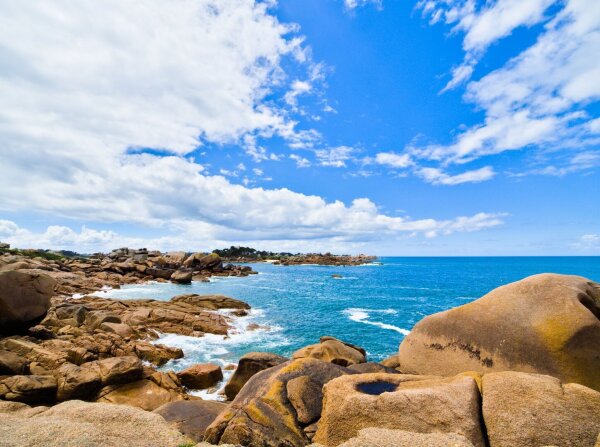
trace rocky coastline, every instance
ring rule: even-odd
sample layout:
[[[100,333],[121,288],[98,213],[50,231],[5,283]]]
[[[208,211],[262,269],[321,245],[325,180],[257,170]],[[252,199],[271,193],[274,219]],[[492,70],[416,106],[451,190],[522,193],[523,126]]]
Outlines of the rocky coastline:
[[[536,275],[499,288],[474,302],[424,318],[401,343],[398,351],[380,363],[370,362],[364,348],[324,335],[315,344],[299,349],[288,358],[271,353],[249,352],[241,358],[224,389],[224,402],[206,401],[190,394],[190,390],[211,388],[224,379],[219,366],[200,363],[178,373],[158,368],[184,355],[180,349],[156,343],[159,334],[170,333],[199,337],[210,334],[228,336],[237,317],[247,315],[249,304],[223,295],[179,295],[167,301],[106,299],[88,295],[104,287],[151,280],[179,282],[178,271],[197,281],[215,275],[247,275],[253,273],[245,267],[226,265],[218,254],[161,254],[144,250],[121,249],[84,260],[35,258],[8,252],[0,257],[0,446],[180,446],[235,445],[255,447],[335,446],[352,447],[420,446],[499,447],[524,446],[600,446],[600,285],[582,277],[550,274]]]
[[[296,253],[261,251],[248,247],[237,247],[233,246],[227,249],[214,250],[222,259],[228,262],[248,263],[265,262],[269,262],[278,265],[300,265],[307,264],[312,265],[335,266],[354,266],[368,264],[372,263],[378,259],[377,257],[363,254],[355,255],[338,255],[330,253]]]

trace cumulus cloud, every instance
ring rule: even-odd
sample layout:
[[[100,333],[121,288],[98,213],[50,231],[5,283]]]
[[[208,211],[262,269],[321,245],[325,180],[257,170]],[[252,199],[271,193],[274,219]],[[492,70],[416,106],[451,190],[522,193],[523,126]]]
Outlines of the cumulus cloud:
[[[392,152],[380,152],[375,155],[374,162],[381,165],[385,165],[394,168],[405,168],[411,166],[413,163],[411,158],[409,154],[399,154]]]
[[[500,215],[486,213],[446,220],[401,218],[381,213],[370,199],[360,198],[348,204],[284,189],[252,188],[234,183],[223,176],[206,174],[206,168],[188,154],[204,142],[241,144],[257,161],[280,159],[260,144],[260,138],[280,137],[299,147],[310,145],[320,137],[314,130],[297,130],[290,110],[286,109],[284,60],[292,61],[315,75],[293,27],[281,24],[268,10],[269,3],[246,0],[149,1],[140,3],[111,0],[100,5],[92,1],[69,2],[56,0],[52,2],[4,2],[0,22],[0,96],[2,103],[0,110],[0,211],[35,212],[88,222],[129,223],[167,234],[155,239],[130,239],[106,230],[93,230],[89,224],[78,232],[69,227],[50,227],[43,233],[33,233],[6,221],[2,223],[3,237],[29,245],[89,250],[123,244],[156,246],[162,248],[212,248],[220,241],[277,241],[307,247],[298,241],[313,240],[352,244],[407,232],[432,235],[483,229],[502,224]],[[353,149],[343,146],[315,152],[320,165],[342,166],[353,157]],[[239,166],[222,172],[228,176],[251,172]],[[253,181],[245,176],[241,183],[248,185]]]
[[[316,156],[318,161],[321,166],[334,167],[339,168],[346,167],[346,163],[354,158],[353,156],[355,149],[347,146],[340,146],[336,147],[327,149],[320,149],[315,151]]]
[[[311,166],[311,162],[306,158],[300,156],[296,154],[290,154],[289,158],[295,161],[298,168],[307,168]]]
[[[515,0],[497,0],[480,7],[472,0],[426,0],[418,5],[434,24],[442,21],[453,26],[454,32],[464,32],[463,46],[466,54],[464,63],[454,70],[454,75],[447,88],[454,87],[470,77],[478,57],[488,46],[511,33],[517,27],[546,22],[536,41],[501,67],[468,84],[465,99],[486,113],[484,121],[459,132],[451,144],[431,144],[413,149],[413,156],[441,162],[445,166],[454,163],[467,163],[473,160],[507,151],[528,149],[546,153],[548,159],[564,150],[586,152],[600,143],[600,128],[597,115],[587,107],[600,99],[600,67],[597,56],[600,52],[600,3],[593,0],[567,0],[558,4],[550,0],[519,1]],[[564,170],[556,170],[561,175],[578,171],[573,165]],[[554,170],[549,164],[548,173]],[[548,9],[554,3],[556,8]]]
[[[344,4],[346,9],[349,10],[354,10],[357,8],[365,6],[370,4],[375,6],[376,8],[381,9],[383,5],[381,0],[344,0]]]
[[[419,176],[429,183],[436,185],[456,185],[466,183],[477,183],[488,180],[494,177],[496,173],[491,166],[487,166],[479,169],[464,172],[454,175],[450,175],[437,168],[427,167],[420,168],[416,171]]]
[[[596,253],[600,251],[600,234],[584,234],[575,242],[570,246],[573,248],[580,251],[587,252],[592,252]]]

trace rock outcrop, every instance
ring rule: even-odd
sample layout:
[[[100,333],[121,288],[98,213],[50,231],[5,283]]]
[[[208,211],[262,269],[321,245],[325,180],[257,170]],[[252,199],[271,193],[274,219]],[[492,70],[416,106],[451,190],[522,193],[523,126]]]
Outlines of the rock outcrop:
[[[484,447],[485,443],[482,431],[480,407],[481,397],[475,380],[471,377],[464,375],[449,378],[431,378],[420,376],[375,373],[340,377],[326,384],[324,388],[324,401],[322,413],[314,441],[329,447],[336,446],[356,436],[361,429],[371,427],[395,429],[421,433],[456,433],[465,437],[476,447]]]
[[[454,433],[417,433],[400,430],[396,430],[376,428],[367,428],[359,431],[357,436],[339,445],[339,447],[473,447],[472,443],[468,441],[465,437]],[[316,443],[312,447],[319,447]]]
[[[328,336],[324,336],[320,338],[320,343],[307,346],[295,352],[292,357],[293,359],[308,358],[314,358],[342,366],[348,366],[366,362],[366,354],[365,350],[359,347]]]
[[[229,380],[224,389],[225,394],[228,400],[233,400],[242,388],[248,381],[253,376],[259,372],[264,370],[281,364],[289,360],[284,357],[273,353],[251,352],[242,356],[239,361],[238,366]]]
[[[0,446],[84,447],[111,446],[144,447],[154,446],[173,447],[190,444],[190,439],[171,426],[159,415],[127,406],[69,401],[50,408],[42,407],[31,408],[26,405],[0,402]]]
[[[547,374],[558,378],[562,381],[579,383],[600,391],[600,358],[598,347],[600,343],[600,285],[581,277],[542,273],[496,289],[476,301],[450,310],[426,317],[416,325],[400,346],[398,359],[403,373],[450,375],[469,370],[485,373],[509,370]]]
[[[252,377],[241,390],[228,409],[219,415],[206,431],[206,440],[214,444],[225,443],[239,444],[249,447],[303,446],[310,443],[310,425],[320,418],[321,396],[316,390],[320,390],[324,384],[335,378],[352,372],[343,367],[311,358],[290,361],[260,372]]]
[[[177,376],[184,387],[194,390],[200,390],[210,388],[214,386],[223,379],[223,374],[220,366],[208,363],[209,364],[196,364],[177,373]]]
[[[50,299],[54,293],[56,281],[44,273],[33,273],[18,270],[0,271],[0,332],[6,332],[14,328],[21,329],[29,323],[44,316],[50,307]]]
[[[557,379],[549,376],[516,372],[502,372],[483,375],[482,383],[483,399],[483,415],[487,429],[490,447],[513,447],[564,446],[593,447],[600,434],[600,392],[577,384],[563,384]]]
[[[226,404],[214,401],[191,400],[187,401],[179,401],[166,404],[154,410],[154,413],[160,414],[164,419],[186,436],[197,442],[203,441],[206,429],[216,418],[219,414],[227,408]]]

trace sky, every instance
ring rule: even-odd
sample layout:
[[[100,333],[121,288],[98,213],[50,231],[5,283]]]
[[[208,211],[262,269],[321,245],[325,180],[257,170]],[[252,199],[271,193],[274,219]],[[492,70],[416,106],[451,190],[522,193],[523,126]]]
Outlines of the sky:
[[[596,0],[262,0],[45,1],[0,0],[0,240],[16,246],[95,252],[126,246],[166,250],[205,251],[237,244],[274,251],[356,253],[405,256],[526,255],[600,255],[600,3]]]

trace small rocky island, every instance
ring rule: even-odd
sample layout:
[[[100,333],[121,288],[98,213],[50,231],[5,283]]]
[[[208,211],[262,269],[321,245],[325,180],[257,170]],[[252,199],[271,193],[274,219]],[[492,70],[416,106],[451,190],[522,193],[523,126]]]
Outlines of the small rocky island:
[[[354,266],[372,263],[378,257],[361,254],[353,256],[351,255],[337,255],[330,253],[297,253],[261,251],[248,247],[233,246],[227,249],[217,250],[213,251],[228,262],[243,262],[247,263],[256,262],[271,262],[277,265],[300,265],[305,264],[335,266]]]
[[[91,446],[168,447],[226,445],[258,447],[333,446],[354,447],[481,447],[598,446],[600,430],[600,285],[582,277],[550,274],[536,275],[494,290],[474,302],[424,318],[401,343],[398,351],[380,363],[370,362],[364,348],[315,333],[315,344],[300,349],[287,358],[271,353],[249,352],[241,358],[224,389],[226,402],[205,401],[188,392],[213,386],[224,378],[218,365],[198,364],[178,373],[158,368],[184,355],[180,349],[155,343],[160,332],[196,336],[230,333],[234,319],[247,313],[250,306],[242,301],[219,295],[179,295],[167,301],[105,299],[88,294],[103,287],[150,280],[185,282],[217,275],[251,275],[249,268],[224,264],[219,254],[163,253],[124,249],[80,259],[18,253],[4,248],[0,267],[0,446]]]

